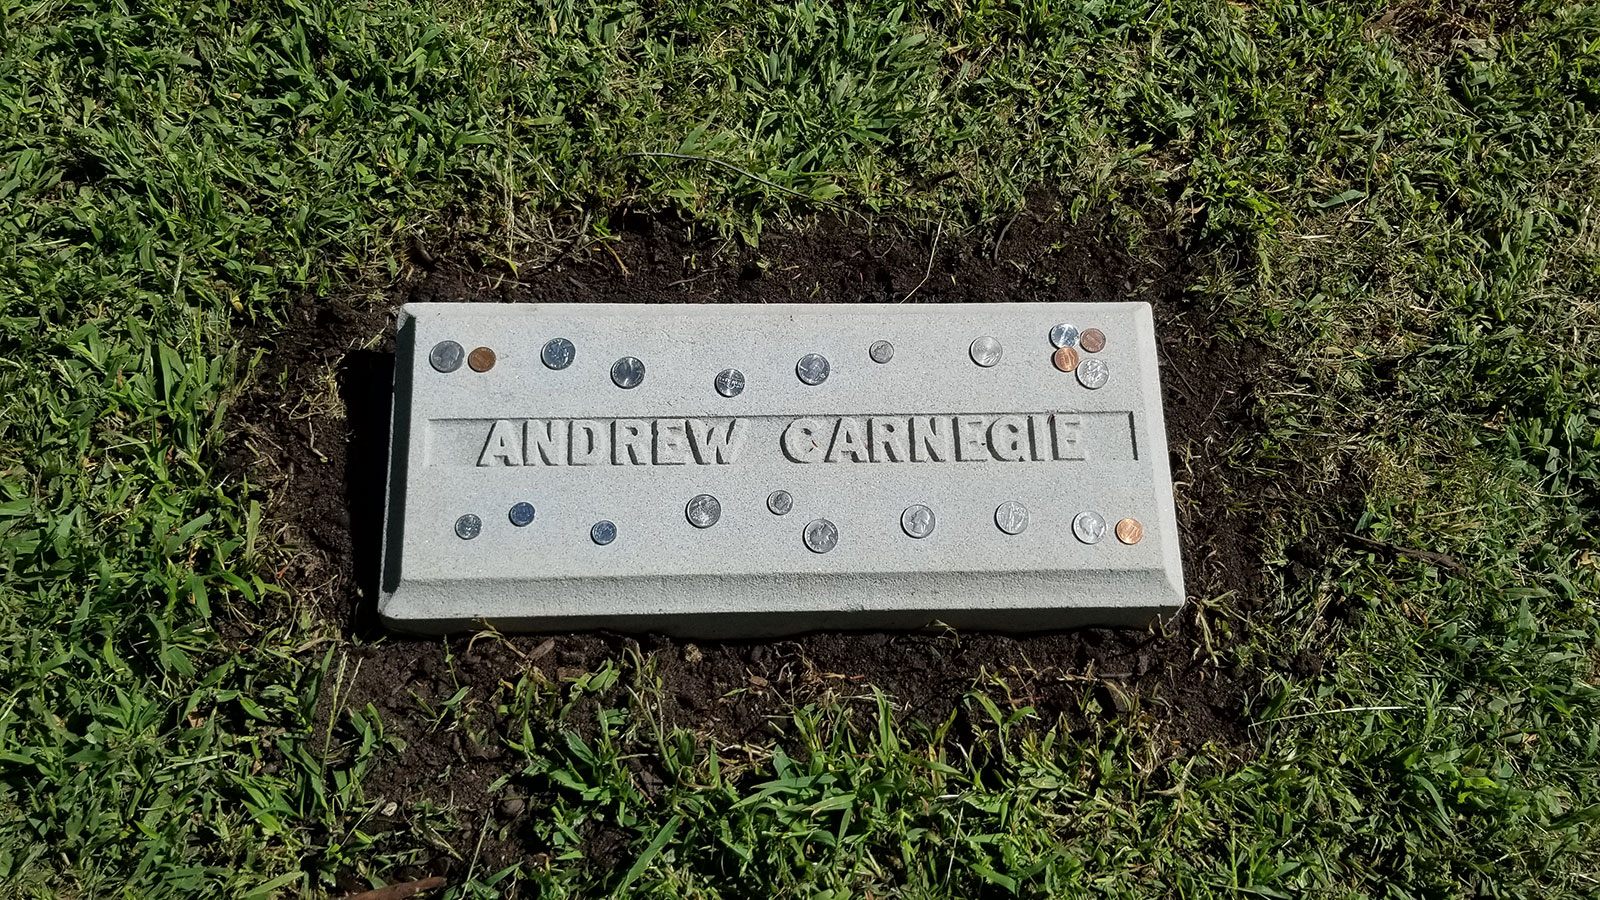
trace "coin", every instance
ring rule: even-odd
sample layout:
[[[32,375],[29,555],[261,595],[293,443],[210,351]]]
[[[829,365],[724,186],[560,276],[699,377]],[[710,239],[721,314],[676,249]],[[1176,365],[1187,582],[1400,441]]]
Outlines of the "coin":
[[[644,381],[645,367],[641,360],[630,356],[625,356],[616,361],[611,368],[611,376],[614,383],[620,388],[629,389],[636,387]]]
[[[1096,544],[1104,538],[1107,530],[1107,524],[1105,518],[1097,512],[1085,511],[1076,515],[1071,523],[1072,532],[1076,538],[1086,544]]]
[[[472,514],[466,514],[459,517],[455,522],[454,529],[458,537],[464,540],[472,540],[481,534],[482,524],[481,519],[477,516]]]
[[[478,347],[472,351],[468,358],[469,368],[476,372],[486,372],[493,368],[496,362],[496,353],[488,347]]]
[[[972,360],[981,367],[992,367],[999,362],[1003,354],[1003,348],[999,341],[991,336],[981,336],[973,341],[969,349]]]
[[[796,370],[799,380],[808,385],[819,385],[828,378],[830,371],[830,365],[827,359],[820,354],[812,353],[801,357],[797,363]]]
[[[934,531],[935,519],[933,511],[927,505],[916,504],[906,508],[902,514],[901,520],[902,528],[908,536],[919,539],[927,537]]]
[[[608,520],[601,520],[593,525],[591,529],[591,538],[596,545],[607,545],[615,540],[617,533],[617,529],[614,523]]]
[[[1006,501],[998,506],[995,513],[995,522],[1001,531],[1010,535],[1020,534],[1027,528],[1029,521],[1029,513],[1027,509],[1022,503],[1015,501]]]
[[[1122,543],[1130,545],[1137,544],[1142,539],[1144,532],[1142,524],[1136,519],[1130,517],[1121,519],[1115,527],[1115,534]]]
[[[837,527],[830,521],[826,519],[816,519],[808,523],[804,529],[803,536],[805,545],[811,550],[819,554],[829,552],[837,545],[838,537]]]
[[[1100,330],[1093,327],[1082,332],[1080,339],[1080,345],[1083,350],[1089,353],[1097,353],[1104,349],[1106,342],[1105,334]]]
[[[875,363],[884,364],[890,362],[894,354],[894,347],[889,341],[883,340],[878,340],[869,346],[869,356]]]
[[[720,520],[721,508],[720,503],[714,496],[707,494],[701,494],[691,498],[686,507],[686,515],[689,522],[697,528],[709,528]]]
[[[718,393],[724,397],[731,398],[737,396],[743,391],[745,384],[744,375],[738,369],[728,368],[718,373],[714,380],[714,386]]]
[[[520,502],[515,504],[510,508],[508,516],[510,521],[514,526],[521,527],[527,526],[534,520],[536,513],[535,508],[532,504],[525,502]]]
[[[465,353],[464,348],[458,342],[448,340],[440,342],[433,347],[429,354],[430,364],[438,371],[442,373],[452,372],[459,368],[464,359]]]
[[[1053,346],[1059,348],[1073,347],[1077,345],[1080,339],[1079,329],[1074,325],[1063,323],[1053,327],[1050,332],[1050,341]]]
[[[1081,385],[1087,389],[1094,390],[1101,388],[1107,383],[1109,376],[1109,368],[1103,360],[1093,358],[1089,358],[1081,361],[1076,370],[1076,376]]]
[[[767,505],[770,512],[779,516],[786,515],[792,510],[794,501],[792,495],[786,490],[776,490],[771,493],[767,500]]]
[[[1056,350],[1052,357],[1052,362],[1057,369],[1063,372],[1072,372],[1079,366],[1079,357],[1077,351],[1070,347],[1063,347]]]
[[[544,364],[552,370],[559,370],[564,369],[571,365],[575,357],[575,348],[573,343],[565,338],[554,338],[547,342],[542,349],[541,358]]]

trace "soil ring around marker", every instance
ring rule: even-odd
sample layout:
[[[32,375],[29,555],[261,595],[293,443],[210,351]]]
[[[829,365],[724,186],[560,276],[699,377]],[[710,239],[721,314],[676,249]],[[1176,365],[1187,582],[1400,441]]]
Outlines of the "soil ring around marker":
[[[501,748],[495,735],[519,733],[520,723],[481,705],[473,722],[489,742],[463,747],[460,736],[427,720],[416,699],[441,700],[465,686],[483,698],[533,672],[551,682],[640,654],[659,678],[659,721],[728,745],[771,743],[773,722],[795,703],[822,702],[837,682],[806,680],[806,672],[841,673],[855,692],[870,685],[893,697],[898,718],[936,724],[962,709],[975,678],[992,671],[1017,672],[1010,686],[1027,695],[1037,717],[1017,727],[1087,732],[1102,726],[1082,703],[1082,673],[1110,673],[1139,706],[1166,753],[1182,756],[1209,742],[1249,750],[1251,734],[1240,712],[1257,676],[1208,663],[1206,638],[1189,609],[1157,631],[1102,629],[1031,635],[945,632],[819,633],[770,641],[689,641],[653,635],[507,635],[495,640],[414,638],[382,632],[374,614],[387,466],[370,464],[387,458],[395,306],[409,301],[596,302],[896,302],[918,283],[929,263],[927,244],[914,232],[873,231],[832,221],[805,232],[768,231],[757,250],[726,251],[679,220],[619,212],[615,249],[631,273],[578,260],[512,279],[448,262],[468,255],[439,250],[441,263],[374,305],[365,290],[330,299],[309,297],[286,311],[282,329],[242,334],[246,347],[267,352],[228,418],[221,470],[249,484],[277,541],[263,551],[262,566],[318,618],[358,638],[339,651],[352,657],[346,709],[375,706],[399,749],[377,757],[362,788],[402,804],[447,802],[465,824],[495,813],[503,793],[496,783],[521,771],[522,758]],[[1133,252],[1095,238],[1105,221],[1069,222],[1065,203],[1042,192],[1030,200],[1028,230],[1013,229],[993,262],[991,234],[941,242],[934,266],[952,277],[927,279],[917,302],[1092,302],[1109,295],[1153,304],[1168,441],[1172,453],[1186,581],[1193,596],[1229,598],[1231,612],[1248,616],[1266,591],[1255,522],[1308,502],[1332,509],[1359,504],[1363,487],[1353,480],[1318,488],[1290,474],[1234,465],[1227,454],[1255,433],[1258,376],[1271,361],[1260,347],[1224,341],[1229,311],[1197,303],[1188,288],[1198,275],[1171,235]],[[444,835],[456,848],[417,863],[453,870],[458,858],[503,868],[531,852],[519,826],[498,832],[469,827]],[[1291,546],[1283,578],[1311,580],[1341,544],[1334,539]],[[802,493],[788,518],[762,514],[800,553],[798,525],[827,512]],[[634,847],[585,844],[595,865],[629,865]],[[1298,657],[1262,661],[1250,670],[1315,671]],[[627,706],[626,677],[587,709]],[[223,621],[226,638],[250,640],[249,625]],[[804,272],[799,278],[748,277],[765,260],[765,272]],[[748,685],[753,674],[772,686],[729,694],[728,685]],[[1226,657],[1230,639],[1213,634],[1210,649]],[[592,551],[614,558],[628,547],[621,541]],[[609,360],[596,365],[601,386],[610,392]],[[569,539],[589,541],[587,520],[568,532]],[[547,807],[530,800],[519,816],[543,815]],[[894,367],[911,365],[906,347],[898,347]],[[340,404],[318,404],[332,383]],[[935,542],[952,520],[943,510]],[[803,348],[778,366],[788,372]],[[332,706],[317,713],[324,728]]]

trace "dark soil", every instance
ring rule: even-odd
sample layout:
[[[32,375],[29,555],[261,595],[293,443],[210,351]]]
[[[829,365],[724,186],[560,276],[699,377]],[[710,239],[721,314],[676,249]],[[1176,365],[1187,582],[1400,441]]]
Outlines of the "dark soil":
[[[362,299],[308,301],[261,343],[269,352],[252,391],[236,407],[233,464],[265,491],[269,519],[289,551],[277,576],[299,604],[312,604],[351,635],[359,672],[345,688],[347,708],[377,707],[387,733],[406,743],[366,781],[366,796],[409,804],[426,799],[455,808],[467,857],[486,816],[537,812],[489,787],[521,765],[498,738],[520,736],[523,723],[499,718],[490,697],[526,676],[556,681],[613,661],[647,660],[662,686],[659,714],[668,725],[692,729],[723,746],[770,742],[788,704],[827,697],[861,697],[876,687],[892,697],[902,720],[936,723],[964,710],[964,695],[991,675],[1004,678],[998,699],[1035,708],[1041,723],[1087,734],[1101,717],[1137,714],[1166,754],[1184,754],[1209,741],[1238,747],[1246,741],[1239,713],[1250,682],[1232,669],[1228,653],[1266,584],[1253,524],[1260,509],[1294,503],[1294,490],[1251,480],[1227,457],[1256,426],[1251,388],[1265,356],[1258,347],[1222,340],[1224,314],[1187,290],[1195,275],[1176,246],[1151,239],[1135,254],[1098,241],[1099,223],[1073,226],[1053,201],[1036,199],[1018,217],[968,237],[936,234],[862,228],[851,221],[764,235],[759,249],[699,235],[679,221],[623,214],[615,242],[583,246],[537,272],[488,272],[434,262],[445,255],[418,250],[418,270],[382,303]],[[1029,636],[963,633],[825,633],[768,642],[704,642],[597,634],[442,640],[385,637],[373,625],[383,467],[346,461],[383,459],[387,443],[392,309],[409,300],[491,302],[901,302],[918,303],[1138,299],[1153,303],[1162,353],[1164,397],[1190,603],[1178,616],[1147,631],[1092,630]],[[473,734],[432,727],[418,703],[447,699],[461,686],[472,686]],[[491,867],[539,849],[512,841],[486,841],[479,864]],[[619,851],[617,835],[596,834],[589,850],[600,864]],[[1321,660],[1281,660],[1287,671],[1315,670]]]

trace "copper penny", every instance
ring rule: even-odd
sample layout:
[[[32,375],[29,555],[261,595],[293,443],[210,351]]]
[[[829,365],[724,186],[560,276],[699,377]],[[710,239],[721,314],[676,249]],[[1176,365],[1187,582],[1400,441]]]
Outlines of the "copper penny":
[[[1052,356],[1052,360],[1056,368],[1063,372],[1073,372],[1079,364],[1079,357],[1075,349],[1068,347],[1063,347],[1056,350]]]
[[[1100,329],[1091,328],[1082,332],[1080,339],[1080,345],[1085,352],[1096,353],[1104,349],[1106,342],[1105,336]]]
[[[496,354],[488,347],[478,347],[471,352],[468,358],[468,365],[473,371],[482,373],[491,369],[496,364]]]
[[[1142,539],[1144,532],[1143,525],[1134,518],[1122,518],[1115,527],[1115,534],[1122,543],[1130,545],[1136,544]]]

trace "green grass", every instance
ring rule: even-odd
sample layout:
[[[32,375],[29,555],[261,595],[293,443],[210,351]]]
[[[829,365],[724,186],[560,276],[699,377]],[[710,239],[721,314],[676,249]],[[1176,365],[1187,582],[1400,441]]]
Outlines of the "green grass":
[[[751,3],[50,2],[0,1],[0,895],[25,897],[320,896],[348,869],[373,879],[434,852],[431,833],[504,827],[417,808],[407,830],[378,830],[361,778],[393,745],[377,713],[339,704],[347,662],[333,628],[295,609],[262,561],[276,550],[251,488],[219,474],[222,422],[254,360],[242,352],[242,328],[273,329],[296,297],[376,285],[395,275],[412,236],[512,267],[547,257],[571,236],[605,235],[615,206],[675,209],[707,227],[759,237],[763,226],[835,207],[957,230],[1009,214],[1034,184],[1059,189],[1075,213],[1106,212],[1108,240],[1177,229],[1200,262],[1199,294],[1226,302],[1229,332],[1274,347],[1256,444],[1235,448],[1236,465],[1274,477],[1371,485],[1358,523],[1314,505],[1267,523],[1273,600],[1219,665],[1249,672],[1303,647],[1333,654],[1323,676],[1266,679],[1250,710],[1260,754],[1240,759],[1221,748],[1170,763],[1140,715],[1112,719],[1088,738],[1027,726],[974,690],[981,733],[959,758],[929,728],[856,728],[840,707],[796,709],[782,745],[728,752],[656,725],[648,657],[555,685],[526,681],[495,696],[425,697],[442,726],[470,730],[480,704],[503,705],[527,722],[515,790],[552,791],[556,806],[534,824],[551,855],[453,887],[449,896],[790,896],[1579,897],[1600,886],[1600,620],[1600,223],[1600,7],[1582,3],[1097,2]],[[1454,554],[1471,574],[1345,551],[1307,584],[1276,580],[1291,546],[1332,527]],[[634,863],[613,873],[581,866],[575,837],[587,822],[621,830]],[[715,156],[784,187],[784,192],[710,165],[626,155],[659,151]],[[653,755],[672,778],[647,792],[626,767],[635,754]],[[1226,597],[1190,609],[1216,632],[1239,628]],[[314,728],[319,703],[339,711],[333,733]]]

